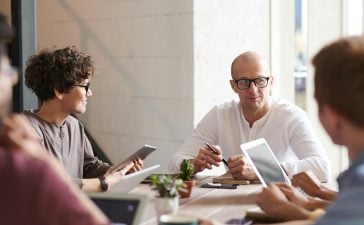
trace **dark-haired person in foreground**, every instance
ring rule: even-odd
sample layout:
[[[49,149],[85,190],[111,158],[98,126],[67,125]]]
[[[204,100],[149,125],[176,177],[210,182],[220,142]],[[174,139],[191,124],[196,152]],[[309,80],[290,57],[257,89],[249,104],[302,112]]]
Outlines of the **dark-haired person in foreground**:
[[[111,187],[122,180],[126,173],[141,170],[143,165],[143,161],[139,159],[134,161],[121,170],[113,173],[108,172],[110,165],[103,162],[94,156],[92,147],[85,133],[82,123],[71,115],[74,113],[81,114],[85,113],[87,104],[88,97],[92,96],[92,92],[90,88],[90,80],[96,71],[90,56],[79,51],[74,47],[67,47],[62,49],[50,50],[45,50],[30,57],[27,63],[25,73],[25,83],[37,96],[41,103],[40,109],[33,112],[27,112],[25,114],[38,135],[45,148],[56,156],[71,176],[76,179],[84,191],[107,191]]]
[[[315,97],[318,103],[319,115],[319,119],[334,143],[347,147],[350,161],[350,167],[342,174],[338,177],[339,191],[334,202],[327,207],[326,212],[315,224],[320,225],[334,224],[337,225],[351,225],[364,224],[364,122],[364,36],[354,36],[340,39],[326,46],[321,50],[317,54],[313,59],[313,64],[315,68]],[[310,211],[295,202],[283,191],[275,184],[271,184],[269,187],[264,189],[258,200],[258,205],[269,214],[273,216],[285,219],[307,219],[315,217],[315,211]]]
[[[4,16],[0,13],[0,178],[1,182],[0,189],[0,223],[5,225],[18,225],[22,224],[33,225],[43,225],[47,224],[60,225],[71,225],[75,224],[84,225],[95,225],[110,224],[108,220],[96,207],[74,184],[68,175],[54,158],[54,157],[46,152],[40,144],[34,131],[22,115],[9,115],[12,92],[12,86],[18,81],[18,75],[16,70],[10,65],[9,60],[6,54],[6,42],[11,39],[12,33],[9,25],[7,24]]]

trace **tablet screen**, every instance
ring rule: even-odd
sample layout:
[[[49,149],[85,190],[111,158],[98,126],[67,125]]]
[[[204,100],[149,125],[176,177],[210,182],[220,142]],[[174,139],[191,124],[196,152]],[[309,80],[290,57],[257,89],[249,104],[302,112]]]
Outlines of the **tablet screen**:
[[[258,177],[263,185],[267,185],[272,182],[286,182],[290,183],[289,179],[268,145],[264,139],[260,139],[241,145],[241,147],[245,154],[250,160],[252,163],[256,173],[257,173]]]

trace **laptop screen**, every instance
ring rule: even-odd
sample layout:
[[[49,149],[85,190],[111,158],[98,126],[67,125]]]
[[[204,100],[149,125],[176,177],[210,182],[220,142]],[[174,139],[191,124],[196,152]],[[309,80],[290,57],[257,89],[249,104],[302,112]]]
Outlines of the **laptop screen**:
[[[121,200],[99,199],[92,199],[95,203],[114,224],[132,225],[135,218],[135,213],[137,209],[139,206],[139,202],[136,200],[125,200],[121,201]]]
[[[140,218],[144,203],[144,196],[121,194],[116,195],[111,193],[105,193],[101,194],[91,194],[90,196],[92,200],[99,208],[112,222],[112,224],[119,225],[134,225],[139,224]]]

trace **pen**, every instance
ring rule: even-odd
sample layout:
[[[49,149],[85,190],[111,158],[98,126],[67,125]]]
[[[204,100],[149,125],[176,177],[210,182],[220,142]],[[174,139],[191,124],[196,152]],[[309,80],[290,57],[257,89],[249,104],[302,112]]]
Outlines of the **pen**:
[[[214,153],[217,155],[219,154],[216,152],[216,151],[209,143],[205,142],[204,142],[207,147]],[[228,167],[228,165],[227,161],[223,158],[222,159],[223,163]]]

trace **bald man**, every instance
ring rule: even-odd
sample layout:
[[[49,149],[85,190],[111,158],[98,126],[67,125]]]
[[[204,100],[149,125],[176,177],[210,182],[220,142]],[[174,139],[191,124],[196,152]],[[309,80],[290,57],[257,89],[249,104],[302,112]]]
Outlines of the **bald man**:
[[[273,99],[270,94],[275,79],[269,73],[266,62],[258,53],[249,51],[241,54],[232,62],[230,83],[232,90],[239,96],[239,101],[235,100],[218,105],[211,109],[199,123],[192,133],[186,140],[176,154],[172,157],[168,166],[172,172],[178,172],[183,159],[189,159],[198,173],[206,169],[212,169],[212,166],[219,166],[223,158],[227,159],[227,170],[237,179],[257,180],[257,177],[240,148],[241,144],[260,138],[265,138],[282,166],[290,177],[301,171],[310,170],[323,182],[328,180],[330,168],[326,153],[319,141],[305,112],[300,108],[282,99]],[[214,146],[216,153],[211,152],[204,143],[206,141]]]

